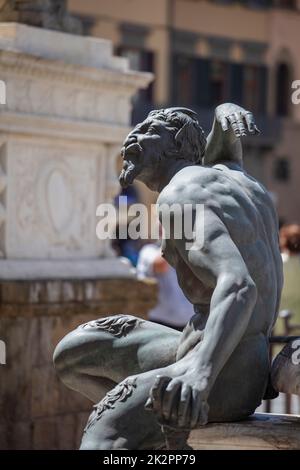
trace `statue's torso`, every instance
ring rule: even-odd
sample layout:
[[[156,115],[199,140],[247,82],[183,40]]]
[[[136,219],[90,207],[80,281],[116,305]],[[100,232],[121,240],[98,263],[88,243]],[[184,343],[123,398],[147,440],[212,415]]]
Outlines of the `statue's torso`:
[[[169,201],[171,203],[178,202],[182,204],[202,204],[217,214],[227,228],[231,238],[239,250],[257,287],[258,293],[257,303],[248,327],[248,333],[261,332],[268,335],[276,317],[282,282],[282,266],[278,243],[278,234],[277,217],[271,200],[265,188],[239,168],[234,169],[223,164],[219,164],[211,168],[205,168],[196,166],[185,168],[175,176],[161,194],[157,203]],[[199,311],[207,315],[213,289],[203,284],[192,272],[188,264],[179,253],[175,242],[171,240],[164,240],[163,253],[168,262],[176,269],[179,284],[187,298],[195,305],[199,305]]]

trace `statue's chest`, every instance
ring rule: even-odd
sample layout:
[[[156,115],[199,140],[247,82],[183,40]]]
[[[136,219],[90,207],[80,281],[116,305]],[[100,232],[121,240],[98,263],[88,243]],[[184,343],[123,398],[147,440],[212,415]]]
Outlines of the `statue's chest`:
[[[187,262],[186,263],[178,252],[172,241],[168,240],[164,242],[162,249],[162,255],[168,262],[176,270],[178,282],[185,295],[193,304],[204,303],[209,302],[212,294],[212,289],[201,282],[199,278],[195,276],[193,272]]]

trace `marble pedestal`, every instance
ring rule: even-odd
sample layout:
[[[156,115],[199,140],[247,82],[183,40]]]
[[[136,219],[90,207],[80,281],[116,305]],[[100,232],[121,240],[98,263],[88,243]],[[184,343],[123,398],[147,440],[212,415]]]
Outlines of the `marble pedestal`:
[[[146,86],[153,77],[149,74],[129,71],[126,59],[112,56],[112,44],[105,40],[78,36],[11,23],[0,23],[0,79],[6,83],[6,105],[0,106],[0,252],[5,262],[0,263],[0,275],[19,278],[30,276],[30,268],[35,276],[43,275],[41,260],[46,260],[49,267],[52,260],[72,260],[74,275],[84,260],[97,260],[99,274],[102,259],[114,257],[108,240],[99,241],[95,235],[96,222],[96,207],[100,204],[110,202],[119,190],[115,169],[115,161],[130,123],[131,98],[139,88]],[[70,274],[70,267],[65,273],[63,264],[54,263],[49,270],[53,277],[65,277]],[[114,261],[109,270],[125,275],[124,264]],[[94,264],[90,263],[91,274],[87,263],[84,277],[94,276]],[[104,263],[102,273],[105,278],[108,265]],[[27,264],[18,260],[30,260]]]
[[[0,449],[64,449],[77,448],[91,404],[77,394],[71,394],[56,377],[52,362],[52,356],[55,345],[66,333],[82,322],[116,313],[131,313],[143,316],[155,304],[157,296],[155,284],[138,281],[129,263],[117,257],[111,249],[109,240],[98,240],[96,236],[96,209],[99,204],[112,201],[119,190],[115,166],[122,142],[129,130],[131,98],[139,88],[147,86],[152,75],[130,71],[126,59],[113,56],[111,43],[105,40],[78,36],[11,23],[0,23],[0,79],[6,84],[6,104],[0,106],[0,340],[6,341],[6,365],[0,364]]]

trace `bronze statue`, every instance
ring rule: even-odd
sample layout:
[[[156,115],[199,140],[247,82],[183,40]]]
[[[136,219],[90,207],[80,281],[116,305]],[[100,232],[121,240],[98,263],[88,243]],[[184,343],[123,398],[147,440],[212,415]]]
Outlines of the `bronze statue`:
[[[162,224],[165,209],[174,204],[204,205],[202,220],[195,220],[195,231],[192,249],[187,248],[189,240],[175,238],[172,223],[170,236],[163,240],[162,252],[166,259],[176,270],[179,284],[185,295],[194,304],[195,314],[182,332],[127,315],[112,316],[81,326],[69,334],[58,344],[54,356],[55,366],[63,382],[72,389],[80,392],[96,404],[82,439],[81,449],[151,449],[164,447],[164,437],[160,424],[179,430],[186,437],[190,429],[212,422],[240,420],[252,414],[259,405],[269,387],[270,365],[268,351],[268,338],[276,319],[282,285],[282,264],[278,241],[278,220],[270,196],[264,187],[243,169],[241,137],[247,134],[253,135],[258,132],[252,113],[234,104],[227,103],[217,107],[211,132],[206,138],[194,112],[184,108],[171,108],[154,111],[129,134],[122,149],[123,167],[120,177],[121,186],[126,186],[136,179],[142,181],[151,189],[159,192],[158,203]],[[198,243],[197,229],[204,226],[204,243]]]

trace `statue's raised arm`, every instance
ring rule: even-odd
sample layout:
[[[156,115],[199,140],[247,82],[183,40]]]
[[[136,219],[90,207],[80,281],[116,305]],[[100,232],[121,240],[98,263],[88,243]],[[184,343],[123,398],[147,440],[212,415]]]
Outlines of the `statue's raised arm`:
[[[207,138],[207,143],[205,153],[203,160],[203,165],[212,165],[222,161],[233,161],[242,166],[243,161],[242,159],[243,155],[242,150],[241,137],[248,135],[246,134],[254,135],[259,133],[252,112],[246,110],[240,106],[232,103],[225,103],[218,106],[215,111],[213,126],[210,133]]]

